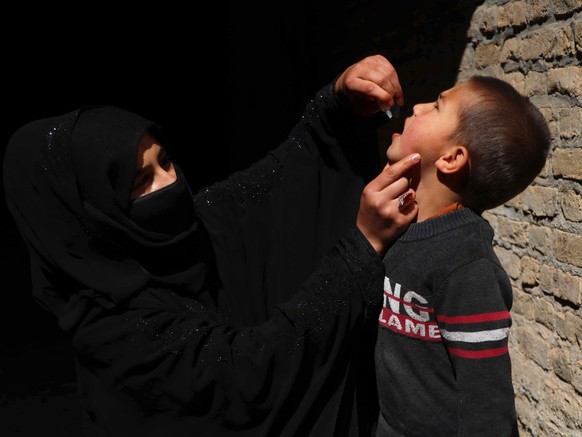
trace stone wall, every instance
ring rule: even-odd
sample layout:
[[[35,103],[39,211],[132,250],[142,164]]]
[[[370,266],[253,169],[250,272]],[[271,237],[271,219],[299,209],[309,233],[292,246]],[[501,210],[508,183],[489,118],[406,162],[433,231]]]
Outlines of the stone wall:
[[[459,79],[475,73],[492,75],[505,79],[530,98],[541,109],[549,124],[553,138],[551,153],[546,166],[533,185],[512,201],[485,214],[496,231],[496,251],[512,279],[514,290],[513,325],[510,343],[520,429],[523,436],[582,436],[582,139],[582,0],[486,0],[475,10],[468,33],[468,41],[460,67]]]
[[[537,104],[549,120],[554,144],[547,167],[533,185],[512,202],[485,214],[496,230],[496,250],[515,284],[511,348],[521,436],[582,436],[582,70],[582,0],[435,0],[392,2],[385,0],[280,0],[267,7],[259,2],[199,2],[195,15],[156,5],[159,32],[143,32],[141,21],[96,16],[93,23],[83,21],[81,30],[62,14],[40,14],[41,19],[20,25],[21,31],[34,38],[34,45],[14,37],[14,28],[5,26],[4,78],[16,92],[4,95],[8,121],[3,120],[3,145],[18,126],[34,118],[71,110],[79,105],[105,102],[127,107],[160,123],[188,148],[189,172],[217,180],[231,170],[224,156],[232,156],[237,167],[243,167],[285,138],[314,91],[356,60],[370,53],[383,53],[395,64],[406,95],[405,113],[409,113],[413,103],[429,101],[467,75],[485,72],[508,80]],[[31,300],[27,255],[10,219],[2,210],[3,276],[17,279],[16,285],[4,294],[0,323],[4,335],[0,379],[0,395],[16,401],[0,408],[3,435],[37,435],[36,425],[41,422],[44,435],[80,435],[78,402],[74,392],[74,369],[69,342],[48,314]],[[84,48],[69,56],[59,56],[59,49],[75,34]],[[200,159],[200,142],[192,138],[192,125],[213,137],[210,148],[203,141],[204,159]],[[140,69],[151,57],[165,68],[146,75]],[[391,131],[380,132],[379,155],[384,156]],[[401,132],[404,115],[386,128]],[[243,139],[251,138],[257,143],[241,147]],[[229,137],[234,152],[224,149]],[[81,86],[71,80],[72,75],[83,81]],[[204,91],[198,83],[202,71]],[[107,37],[101,30],[107,24]]]
[[[435,0],[402,3],[396,13],[392,3],[384,0],[342,2],[344,22],[336,25],[343,31],[332,34],[334,40],[347,42],[332,47],[325,64],[347,64],[351,57],[362,57],[368,52],[381,52],[396,66],[405,96],[404,116],[409,115],[414,103],[435,100],[438,93],[473,74],[493,75],[509,82],[538,106],[548,121],[553,139],[548,163],[533,185],[512,201],[485,214],[495,230],[495,249],[512,280],[514,289],[513,322],[510,341],[517,409],[521,436],[582,437],[582,66],[582,0]],[[379,137],[380,156],[384,156],[392,131],[401,131],[402,117],[382,128]]]

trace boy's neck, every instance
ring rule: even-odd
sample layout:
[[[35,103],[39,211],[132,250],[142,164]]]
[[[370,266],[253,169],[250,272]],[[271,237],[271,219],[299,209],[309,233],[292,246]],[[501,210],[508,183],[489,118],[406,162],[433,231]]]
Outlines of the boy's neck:
[[[421,222],[438,215],[445,209],[456,203],[462,202],[460,196],[438,180],[436,176],[430,177],[423,175],[416,189],[416,201],[419,207],[419,210],[416,221]]]

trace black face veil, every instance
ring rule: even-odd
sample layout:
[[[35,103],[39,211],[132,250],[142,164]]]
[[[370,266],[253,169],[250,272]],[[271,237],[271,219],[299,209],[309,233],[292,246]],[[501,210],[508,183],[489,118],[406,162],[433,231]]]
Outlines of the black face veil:
[[[180,232],[167,234],[140,227],[128,215],[131,206],[129,197],[136,169],[138,143],[145,132],[150,131],[164,144],[161,131],[154,123],[135,114],[112,106],[81,108],[63,115],[32,122],[19,129],[11,138],[6,151],[4,169],[4,181],[8,206],[30,250],[33,296],[46,308],[58,317],[63,328],[70,329],[82,315],[83,302],[91,301],[105,307],[114,306],[148,284],[158,284],[192,296],[204,288],[208,262],[203,259],[211,256],[211,249],[191,210],[191,223],[181,224]]]
[[[138,143],[147,130],[164,143],[154,123],[114,107],[89,107],[25,125],[10,140],[4,162],[4,180],[8,206],[30,250],[34,297],[58,318],[61,326],[72,331],[81,397],[86,410],[113,435],[227,435],[364,435],[377,416],[373,377],[373,340],[376,330],[375,307],[381,299],[384,265],[362,235],[353,229],[364,180],[344,153],[361,151],[362,132],[352,136],[352,115],[343,109],[330,83],[313,99],[287,140],[253,166],[195,194],[195,214],[189,226],[168,234],[151,219],[149,206],[138,212],[129,197],[136,169]]]

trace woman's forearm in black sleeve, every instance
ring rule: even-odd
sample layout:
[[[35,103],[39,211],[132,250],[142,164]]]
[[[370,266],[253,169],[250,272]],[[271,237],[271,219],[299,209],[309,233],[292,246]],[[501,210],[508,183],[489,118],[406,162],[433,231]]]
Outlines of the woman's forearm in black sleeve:
[[[269,429],[268,435],[278,435],[278,428],[301,430],[308,420],[315,420],[327,403],[350,367],[366,315],[366,310],[377,306],[380,301],[384,269],[381,260],[360,232],[355,228],[350,230],[322,260],[319,266],[290,300],[277,306],[270,318],[260,326],[235,326],[226,324],[215,311],[198,300],[179,297],[165,290],[151,290],[134,299],[124,311],[105,311],[89,316],[75,334],[75,343],[81,360],[89,357],[83,368],[93,368],[105,384],[117,385],[123,394],[154,411],[171,411],[187,421],[219,431],[226,429]]]
[[[354,169],[344,153],[350,146],[357,155],[364,146],[353,138],[363,131],[370,131],[375,123],[355,118],[339,98],[330,84],[320,90],[306,108],[304,115],[283,144],[248,169],[235,173],[228,179],[201,191],[196,198],[197,211],[210,235],[224,287],[221,306],[228,309],[238,320],[248,324],[263,320],[274,305],[288,300],[318,264],[321,258],[355,222],[361,193],[366,181]],[[234,308],[241,309],[234,314]]]

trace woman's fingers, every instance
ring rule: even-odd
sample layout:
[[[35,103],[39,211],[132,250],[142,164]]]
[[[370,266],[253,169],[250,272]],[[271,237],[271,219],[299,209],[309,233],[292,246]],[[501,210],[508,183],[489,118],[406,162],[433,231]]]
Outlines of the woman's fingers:
[[[406,211],[409,206],[414,202],[415,198],[415,193],[413,190],[407,189],[408,190],[398,197],[398,207],[401,212],[402,212]]]
[[[417,152],[391,165],[387,164],[383,170],[369,185],[374,191],[381,191],[393,184],[397,194],[402,193],[408,186],[408,180],[404,175],[411,169],[420,162],[420,156]]]
[[[396,69],[383,55],[373,55],[363,59],[347,68],[339,77],[336,83],[336,91],[346,99],[354,112],[358,115],[366,117],[392,107],[396,104],[403,105],[404,101],[403,93]]]
[[[358,227],[374,248],[380,254],[384,253],[388,244],[401,234],[412,221],[418,212],[418,206],[415,200],[415,191],[409,187],[409,180],[403,175],[420,162],[420,154],[413,154],[392,165],[387,165],[379,175],[365,187],[362,194],[356,223]]]

